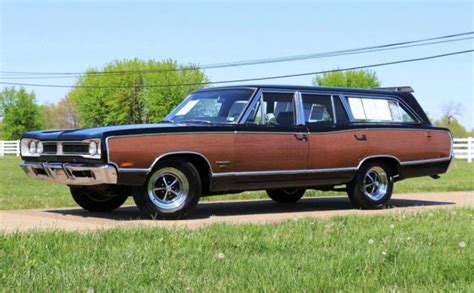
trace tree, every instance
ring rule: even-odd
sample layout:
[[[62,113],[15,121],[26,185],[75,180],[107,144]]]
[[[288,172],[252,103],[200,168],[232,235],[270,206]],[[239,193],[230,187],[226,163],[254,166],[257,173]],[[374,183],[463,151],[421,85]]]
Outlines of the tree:
[[[80,124],[87,127],[103,125],[155,122],[159,121],[176,106],[192,91],[202,87],[202,85],[188,85],[206,82],[207,78],[202,71],[197,69],[185,70],[178,70],[182,68],[173,60],[157,61],[152,60],[146,61],[134,59],[111,62],[101,69],[89,69],[86,74],[77,81],[76,86],[68,95],[76,107],[80,120]],[[189,84],[185,86],[163,86],[166,85],[179,85],[181,84]]]
[[[326,73],[321,75],[316,75],[313,80],[313,84],[319,86],[347,87],[350,88],[376,88],[381,86],[381,84],[377,77],[375,72],[370,71],[366,70],[352,70],[350,71],[343,71]]]
[[[456,103],[451,101],[447,103],[442,106],[442,115],[441,119],[437,120],[433,123],[437,126],[442,127],[449,128],[451,132],[454,137],[463,137],[472,136],[474,129],[469,131],[461,124],[457,118],[462,115],[462,110],[463,108],[461,103]]]
[[[450,125],[453,120],[462,115],[462,104],[460,103],[455,103],[451,101],[443,106],[443,118],[446,119],[447,125],[448,126]]]
[[[70,129],[79,127],[79,116],[76,109],[74,104],[68,96],[66,96],[55,104],[41,106],[41,110],[43,119],[43,127],[47,129]]]
[[[12,88],[5,88],[0,94],[1,111],[4,118],[3,119],[4,135],[6,139],[18,139],[23,133],[27,131],[40,129],[41,127],[39,108],[36,104],[35,99],[35,94],[32,92],[28,93],[22,86],[19,90]]]
[[[449,128],[453,136],[454,137],[461,138],[469,136],[469,133],[463,125],[455,118],[444,115],[441,119],[434,122],[434,125],[441,127]]]

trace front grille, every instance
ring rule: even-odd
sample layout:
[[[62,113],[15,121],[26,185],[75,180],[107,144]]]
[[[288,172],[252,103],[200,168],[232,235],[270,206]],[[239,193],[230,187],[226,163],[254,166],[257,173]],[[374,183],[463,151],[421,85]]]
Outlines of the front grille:
[[[89,141],[44,141],[43,144],[43,152],[41,156],[46,157],[68,156],[72,157],[77,156],[90,156],[89,151]],[[96,159],[100,158],[100,150],[98,154],[94,155],[93,158]],[[99,151],[100,149],[100,141],[99,143]]]
[[[77,143],[71,143],[67,142],[69,143],[63,143],[62,147],[64,155],[65,154],[88,154],[88,144],[79,142]]]
[[[42,151],[46,154],[56,154],[57,152],[57,144],[55,143],[45,143],[43,147],[44,151]]]

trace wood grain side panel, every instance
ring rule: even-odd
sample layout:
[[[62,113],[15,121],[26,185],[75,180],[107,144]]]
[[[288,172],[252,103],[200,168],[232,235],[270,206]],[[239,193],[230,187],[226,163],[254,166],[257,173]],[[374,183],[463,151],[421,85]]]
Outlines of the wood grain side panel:
[[[450,157],[451,139],[448,132],[423,130],[360,129],[362,130],[322,133],[311,133],[309,139],[309,169],[331,168],[356,167],[362,159],[370,156],[385,155],[397,157],[401,161],[411,161],[433,159]],[[356,139],[355,136],[361,138],[363,134],[367,137],[366,141]]]
[[[405,130],[366,130],[369,144],[369,154],[388,154],[396,157],[401,161],[411,161],[433,159],[449,157],[451,144],[451,139],[448,132],[437,131]]]
[[[358,130],[353,131],[318,133],[311,133],[309,136],[309,169],[334,168],[354,167],[357,166],[360,160],[367,156],[368,146],[367,141],[359,141],[354,138],[354,135],[362,136],[365,132]]]
[[[208,133],[210,134],[178,134],[135,136],[110,138],[108,142],[109,151],[109,160],[121,167],[123,163],[130,162],[134,164],[128,168],[150,168],[156,158],[163,154],[170,152],[190,151],[200,153],[208,159],[211,165],[213,172],[228,172],[232,167],[231,165],[226,168],[221,169],[217,166],[216,161],[233,161],[234,145],[234,133],[216,134]]]
[[[294,133],[283,134],[261,133],[236,133],[236,140],[234,171],[238,172],[251,171],[295,170],[302,170],[308,167],[308,141],[297,140]]]

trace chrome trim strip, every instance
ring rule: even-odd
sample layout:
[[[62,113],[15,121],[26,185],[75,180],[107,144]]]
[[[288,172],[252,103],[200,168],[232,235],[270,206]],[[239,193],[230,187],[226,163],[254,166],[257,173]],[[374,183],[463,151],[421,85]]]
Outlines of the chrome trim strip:
[[[432,159],[417,160],[411,161],[407,161],[401,162],[401,165],[404,166],[421,164],[432,163],[447,161],[451,160],[451,156],[448,157]]]
[[[198,152],[190,151],[173,151],[175,152],[170,152],[162,154],[158,157],[154,161],[149,169],[150,171],[154,168],[155,164],[165,157],[168,156],[173,155],[186,154],[197,155],[203,158],[207,163],[211,174],[213,173],[212,166],[207,157],[202,154]]]
[[[349,171],[355,171],[359,169],[363,163],[369,159],[378,158],[391,158],[396,160],[401,166],[417,164],[421,164],[435,162],[446,161],[451,159],[451,157],[443,158],[432,159],[412,161],[407,161],[401,162],[397,157],[389,155],[372,155],[374,156],[369,156],[360,161],[357,167],[328,168],[318,169],[287,170],[267,171],[254,171],[232,172],[216,173],[212,173],[212,177],[214,178],[232,176],[254,176],[277,175],[307,174],[322,173],[340,172]]]
[[[305,120],[304,109],[301,92],[296,90],[294,100],[296,108],[295,110],[296,112],[296,125],[299,126],[305,126]]]
[[[398,162],[400,166],[412,165],[446,161],[451,160],[452,157],[441,158],[410,161],[400,161],[397,157],[390,155],[376,155],[368,156],[361,160],[356,167],[325,168],[319,169],[310,169],[288,170],[258,171],[227,172],[219,173],[214,173],[209,161],[203,154],[189,151],[185,151],[181,152],[172,152],[164,154],[155,159],[150,168],[121,168],[117,167],[117,170],[121,172],[138,172],[149,173],[160,159],[164,158],[166,156],[176,154],[194,154],[199,155],[206,160],[209,166],[211,174],[211,177],[215,178],[231,176],[254,176],[277,175],[307,174],[352,171],[357,171],[366,160],[377,158],[389,158],[394,159]]]
[[[401,165],[401,161],[396,157],[391,155],[383,154],[379,154],[381,155],[371,155],[364,158],[358,163],[357,168],[358,169],[360,168],[362,164],[366,161],[370,159],[381,158],[379,159],[386,158],[394,159],[399,163],[397,164]]]
[[[247,107],[245,108],[237,123],[238,124],[245,124],[252,110],[261,98],[262,96],[262,89],[259,89],[254,95],[249,102]]]
[[[211,175],[214,177],[241,176],[254,176],[277,175],[283,175],[302,174],[325,173],[337,172],[350,171],[354,171],[358,168],[352,167],[348,167],[346,168],[336,168],[314,169],[287,170],[263,171],[253,171],[233,172],[215,173]]]
[[[106,141],[113,138],[136,137],[143,136],[152,136],[175,135],[181,135],[204,134],[227,134],[244,133],[267,134],[286,134],[299,133],[299,131],[289,130],[291,131],[260,131],[254,130],[250,131],[238,130],[231,130],[227,131],[200,131],[192,132],[194,131],[184,132],[156,133],[136,134],[124,135],[110,136],[106,138]],[[320,132],[309,132],[312,134],[321,134],[334,133],[345,132],[360,131],[362,130],[367,131],[390,130],[420,131],[444,132],[448,132],[447,130],[435,129],[419,129],[415,128],[393,127],[386,127],[388,128],[380,127],[362,127],[360,128],[354,128],[339,130],[335,130]]]
[[[437,132],[449,132],[445,130],[435,129],[423,129],[411,128],[395,127],[391,128],[387,127],[387,128],[382,127],[376,128],[378,127],[362,127],[360,128],[354,128],[339,130],[320,132],[310,132],[310,134],[319,134],[324,135],[322,134],[339,133],[343,132],[362,131],[378,131],[380,130],[385,131],[389,130],[396,131],[402,131],[400,130],[409,131],[421,131],[428,132],[426,131]]]
[[[329,96],[331,97],[332,110],[333,114],[333,124],[337,124],[337,120],[335,108],[334,97],[334,95]]]
[[[148,174],[160,160],[167,156],[183,154],[186,154],[197,155],[203,158],[207,163],[211,174],[213,174],[212,166],[207,158],[202,154],[198,152],[190,151],[176,151],[174,152],[170,152],[162,154],[154,160],[149,168],[121,168],[114,162],[110,162],[110,164],[112,164],[116,167],[118,171],[123,172],[138,172],[142,173],[143,172]]]

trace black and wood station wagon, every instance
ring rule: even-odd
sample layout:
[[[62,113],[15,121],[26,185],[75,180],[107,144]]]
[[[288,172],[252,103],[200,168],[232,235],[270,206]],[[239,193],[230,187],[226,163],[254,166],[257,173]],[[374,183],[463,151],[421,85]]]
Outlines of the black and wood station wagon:
[[[300,199],[307,189],[329,190],[345,188],[354,207],[368,209],[381,208],[389,201],[396,181],[413,177],[428,176],[435,178],[447,171],[453,157],[451,133],[445,128],[434,127],[410,91],[395,89],[375,89],[371,90],[299,86],[254,85],[202,89],[191,94],[161,122],[156,124],[129,125],[67,130],[25,132],[21,140],[22,167],[30,177],[64,183],[69,186],[74,200],[82,207],[91,211],[111,211],[121,206],[132,195],[138,207],[145,215],[160,218],[181,218],[196,206],[201,196],[256,190],[266,190],[270,198],[280,203],[292,203]]]

